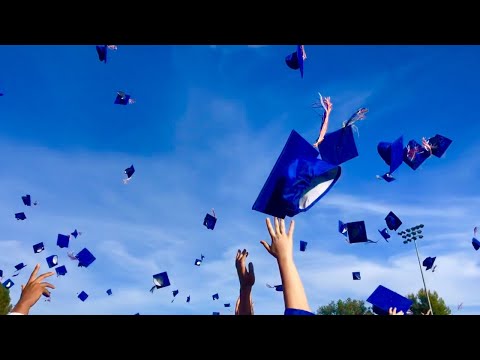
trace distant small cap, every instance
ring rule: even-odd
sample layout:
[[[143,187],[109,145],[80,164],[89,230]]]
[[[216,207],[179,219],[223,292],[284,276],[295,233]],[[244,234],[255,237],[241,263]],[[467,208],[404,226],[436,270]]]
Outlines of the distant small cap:
[[[224,307],[229,308],[230,307],[230,303],[226,303],[225,302]]]
[[[89,295],[84,291],[82,291],[78,296],[79,299],[83,302],[87,299]]]
[[[57,276],[57,277],[60,276],[65,276],[67,274],[67,270],[65,266],[66,265],[61,265],[63,266],[60,266],[56,268],[55,269]]]
[[[212,295],[212,299],[214,300],[218,300],[219,299],[219,295],[217,292],[216,294]]]
[[[344,224],[347,228],[347,237],[348,241],[350,244],[355,243],[373,243],[375,242],[367,238],[366,226],[364,221],[354,221],[356,222],[351,222]]]
[[[352,272],[353,281],[354,280],[361,280],[361,276],[360,272]]]
[[[382,229],[384,230],[378,230],[381,236],[388,242],[388,240],[391,236],[388,232],[387,228]]]
[[[45,250],[45,248],[43,242],[40,242],[40,243],[33,245],[33,249],[34,253],[39,253]]]
[[[197,266],[200,266],[202,262],[202,260],[198,259],[196,259],[194,264]]]
[[[436,259],[436,257],[428,257],[423,260],[422,265],[426,267],[426,271],[430,270],[433,266]]]
[[[1,284],[7,289],[10,289],[13,285],[14,287],[14,283],[11,279],[7,279],[6,281]]]
[[[474,237],[473,239],[472,237],[472,244],[475,250],[477,251],[480,247],[480,241]]]
[[[15,268],[18,272],[19,271],[27,266],[28,265],[23,264],[25,263],[20,263],[16,265],[15,264]]]
[[[388,229],[393,231],[397,231],[398,228],[402,225],[402,221],[399,219],[397,215],[395,215],[391,210],[388,215],[387,215],[385,219]]]
[[[186,302],[189,303],[190,301],[190,296],[187,296],[187,298]]]
[[[287,216],[292,217],[313,207],[333,187],[340,177],[341,173],[341,168],[318,158],[317,150],[293,129],[283,149],[253,205],[252,209],[268,215],[283,219]]]
[[[28,195],[22,196],[22,200],[24,204],[24,205],[29,206],[31,206],[31,196],[27,194]]]
[[[19,220],[25,220],[26,218],[26,217],[25,213],[21,212],[20,213],[16,213],[15,216],[16,219]]]
[[[117,95],[115,99],[114,104],[127,105],[130,103],[129,101],[131,97],[130,95],[126,94],[123,92],[117,92]]]
[[[220,312],[213,312],[212,315],[216,315],[216,316],[220,315]]]
[[[203,224],[208,229],[213,230],[215,227],[217,221],[216,217],[212,216],[211,214],[207,213],[204,219]]]
[[[300,251],[304,252],[306,249],[308,243],[305,241],[300,241]]]
[[[372,309],[376,314],[381,315],[388,315],[390,308],[396,308],[398,312],[403,311],[404,315],[406,313],[413,303],[413,301],[387,288],[382,285],[379,285],[366,301],[373,305]]]
[[[75,237],[76,239],[77,237],[79,234],[79,233],[75,228],[74,232],[71,233],[71,235]]]
[[[172,292],[174,297],[178,295],[179,294],[179,290],[173,290]]]
[[[69,244],[69,241],[70,237],[66,235],[60,234],[58,234],[57,239],[57,246],[59,246],[61,248],[68,248]]]
[[[154,284],[157,289],[165,287],[170,286],[170,281],[167,272],[164,272],[160,273],[153,275],[153,280]]]
[[[377,146],[377,150],[379,154],[386,164],[390,166],[389,174],[391,174],[400,167],[403,161],[403,136],[401,136],[392,143],[388,142],[380,142]]]
[[[113,294],[111,289],[108,289],[106,292],[108,296],[111,296]]]
[[[79,261],[78,267],[84,267],[86,268],[92,264],[96,259],[90,251],[87,248],[83,248],[77,255],[76,253],[76,257]]]
[[[127,176],[127,178],[129,178],[135,173],[135,169],[133,163],[132,165],[124,170],[124,171]]]
[[[50,268],[54,267],[58,265],[58,256],[56,255],[50,255],[52,256],[48,256],[46,259],[49,268]]]

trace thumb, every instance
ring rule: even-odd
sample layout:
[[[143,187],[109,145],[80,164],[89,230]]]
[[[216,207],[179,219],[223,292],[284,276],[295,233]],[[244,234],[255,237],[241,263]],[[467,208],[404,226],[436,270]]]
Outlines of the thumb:
[[[266,241],[262,240],[260,242],[269,253],[271,253],[270,245],[266,242]]]
[[[254,275],[254,267],[252,262],[251,261],[248,265],[248,271],[253,277]]]

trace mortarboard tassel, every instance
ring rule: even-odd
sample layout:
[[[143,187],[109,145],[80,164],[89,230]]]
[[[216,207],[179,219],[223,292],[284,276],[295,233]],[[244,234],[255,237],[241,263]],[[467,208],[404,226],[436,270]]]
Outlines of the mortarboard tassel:
[[[119,48],[115,45],[106,45],[108,49],[115,51]]]
[[[305,50],[305,46],[304,45],[300,45],[300,47],[302,51],[302,57],[304,61],[305,59],[306,61],[307,57]]]
[[[150,290],[151,293],[153,293],[156,287],[156,285],[154,285]]]
[[[358,137],[359,135],[358,127],[353,124],[356,122],[361,120],[365,120],[366,114],[369,110],[366,108],[359,108],[350,118],[349,120],[343,122],[343,127],[352,126],[352,129],[357,133]]]

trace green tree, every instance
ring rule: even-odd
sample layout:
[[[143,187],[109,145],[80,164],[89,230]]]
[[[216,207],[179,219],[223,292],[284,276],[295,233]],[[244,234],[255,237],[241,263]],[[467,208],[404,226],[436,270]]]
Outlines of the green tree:
[[[417,294],[410,294],[406,296],[413,301],[413,303],[410,309],[411,309],[414,315],[426,314],[430,308],[429,305],[425,290],[424,289],[420,289]],[[437,292],[435,290],[434,292],[428,291],[428,293],[432,307],[433,315],[451,315],[451,309],[446,305],[444,299],[440,298]]]
[[[364,300],[353,300],[349,298],[344,301],[340,299],[336,303],[332,301],[327,305],[319,307],[317,311],[317,315],[373,315],[371,308],[366,306]]]
[[[4,286],[0,284],[0,315],[4,315],[8,314],[11,310],[12,308],[9,290],[4,287]]]

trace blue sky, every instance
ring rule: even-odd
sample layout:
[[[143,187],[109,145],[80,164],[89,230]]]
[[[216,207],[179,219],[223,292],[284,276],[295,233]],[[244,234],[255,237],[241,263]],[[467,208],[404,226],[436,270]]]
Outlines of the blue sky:
[[[253,291],[256,314],[283,314],[283,295],[264,285],[281,283],[276,263],[258,241],[269,240],[264,215],[250,209],[293,128],[312,144],[317,138],[321,119],[311,108],[319,91],[334,102],[329,131],[334,131],[359,107],[370,108],[366,120],[358,122],[359,136],[355,139],[360,156],[342,165],[342,176],[332,190],[307,212],[296,215],[295,257],[312,310],[341,298],[366,299],[380,283],[402,294],[416,292],[423,287],[413,244],[404,245],[396,234],[386,243],[378,234],[389,211],[394,211],[404,223],[401,229],[423,223],[425,236],[418,244],[421,257],[436,256],[437,271],[424,273],[428,289],[437,291],[456,314],[480,314],[480,293],[475,291],[480,273],[479,255],[471,245],[474,226],[480,225],[478,185],[480,151],[478,94],[480,50],[479,46],[306,46],[305,77],[285,66],[284,57],[295,50],[295,46],[118,46],[118,51],[110,52],[107,65],[98,61],[94,45],[88,46],[0,46],[0,116],[1,120],[0,151],[4,154],[0,182],[0,267],[8,278],[19,261],[28,264],[13,281],[12,302],[19,300],[20,288],[37,262],[47,272],[46,257],[56,253],[69,272],[66,276],[50,278],[56,286],[50,302],[38,301],[31,314],[179,314],[232,314],[222,304],[235,303],[239,289],[234,262],[236,250],[247,248],[255,266],[256,282]],[[392,141],[402,135],[405,141],[441,134],[454,141],[442,159],[431,157],[415,172],[404,164],[395,172],[397,180],[389,184],[374,177],[388,168],[376,151],[379,141]],[[77,252],[86,247],[98,258],[89,268],[78,268],[56,244],[57,233],[70,234],[75,228],[84,233],[70,242],[70,250]],[[347,222],[365,220],[369,237],[378,244],[348,244],[337,230],[338,219]],[[172,286],[150,293],[152,275],[167,270]],[[137,103],[126,106],[112,104],[119,89],[131,94]],[[213,207],[219,219],[213,232],[202,225],[203,218]],[[131,182],[123,185],[124,169],[134,163],[136,170]],[[20,198],[28,192],[40,205],[27,209]],[[43,240],[47,250],[34,255],[32,245]],[[16,221],[13,213],[25,211],[28,220]],[[299,252],[299,240],[308,241],[307,252]],[[76,296],[82,290],[91,296],[83,303]],[[193,266],[200,253],[206,255],[201,267]],[[362,281],[352,281],[352,271],[361,271]],[[220,300],[212,301],[212,294],[219,292]],[[171,304],[173,289],[180,293]],[[110,287],[114,295],[105,295]]]

